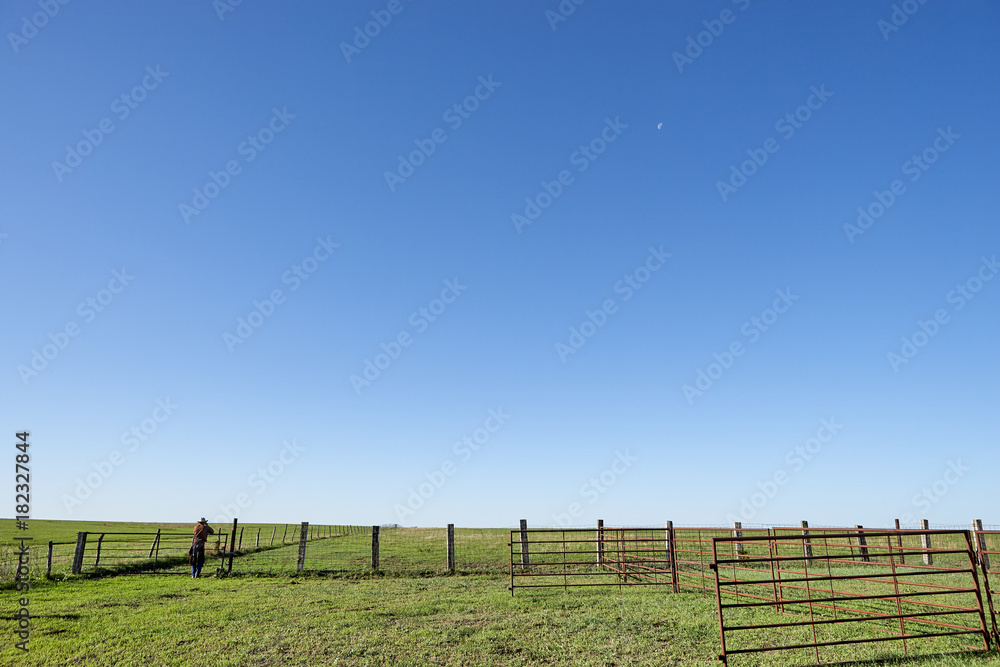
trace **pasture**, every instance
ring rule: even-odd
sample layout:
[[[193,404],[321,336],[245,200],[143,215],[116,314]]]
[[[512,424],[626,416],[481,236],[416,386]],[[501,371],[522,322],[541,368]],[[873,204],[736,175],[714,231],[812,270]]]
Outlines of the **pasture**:
[[[207,576],[195,581],[184,574],[184,565],[170,566],[165,574],[111,574],[111,569],[73,577],[62,570],[50,580],[32,577],[29,606],[33,619],[29,653],[14,649],[13,633],[0,649],[0,664],[35,665],[516,665],[716,665],[720,644],[715,600],[699,592],[675,594],[660,586],[518,590],[513,597],[508,589],[510,551],[508,530],[475,529],[456,532],[456,574],[448,574],[442,544],[444,529],[397,529],[383,531],[380,573],[370,572],[370,536],[364,532],[309,542],[306,573],[295,573],[295,545],[290,544],[235,557],[232,576]],[[970,639],[939,638],[911,644],[911,652],[953,654],[888,662],[892,664],[938,667],[957,665],[1000,665],[997,653],[963,652]],[[32,521],[31,533],[38,544],[51,540],[69,541],[78,531],[187,530],[188,525]],[[823,649],[823,660],[853,660],[856,666],[899,652],[898,646],[868,645]],[[773,667],[811,663],[809,653],[736,655],[729,664]],[[741,616],[763,624],[784,618],[770,609],[740,610]],[[19,594],[5,584],[9,600]],[[210,560],[204,574],[215,572]]]

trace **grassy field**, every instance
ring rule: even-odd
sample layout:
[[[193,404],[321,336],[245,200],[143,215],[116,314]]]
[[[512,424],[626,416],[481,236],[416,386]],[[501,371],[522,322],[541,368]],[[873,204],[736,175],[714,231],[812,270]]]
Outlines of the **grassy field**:
[[[457,530],[458,575],[448,575],[443,558],[444,529],[383,529],[380,574],[370,572],[370,533],[359,531],[308,543],[306,574],[294,575],[295,544],[237,557],[231,577],[190,579],[181,564],[170,574],[33,579],[29,607],[33,620],[29,654],[15,650],[13,632],[0,648],[0,665],[589,665],[716,665],[720,645],[715,601],[700,592],[673,594],[660,587],[625,587],[519,590],[512,597],[508,589],[509,531],[496,529]],[[31,532],[37,543],[75,540],[76,532],[190,531],[189,525],[52,522],[32,521]],[[849,661],[856,666],[901,653],[900,644],[896,643],[821,649],[823,661]],[[734,656],[729,664],[766,667],[811,664],[815,655],[802,651]],[[998,654],[964,653],[944,657],[914,658],[893,664],[938,667],[957,665],[1000,665]],[[976,638],[939,638],[908,642],[910,655],[960,652]],[[768,609],[735,612],[730,621],[779,622],[791,619]],[[786,643],[804,630],[765,630],[763,645]],[[858,630],[826,625],[831,637],[846,638]],[[5,598],[14,603],[19,595],[8,588]],[[268,540],[274,527],[259,527]],[[12,611],[4,616],[14,630]],[[737,648],[742,638],[734,638],[729,648]]]
[[[177,576],[126,576],[39,584],[30,594],[30,607],[35,618],[28,656],[15,651],[11,634],[0,650],[0,665],[380,665],[717,665],[718,635],[714,604],[700,596],[667,594],[651,589],[585,589],[511,597],[504,578],[483,576],[464,577],[340,579],[325,577],[240,577],[196,580]],[[911,661],[907,664],[927,666],[1000,664],[996,654]],[[732,664],[782,666],[808,661],[767,653],[762,657],[733,660]]]

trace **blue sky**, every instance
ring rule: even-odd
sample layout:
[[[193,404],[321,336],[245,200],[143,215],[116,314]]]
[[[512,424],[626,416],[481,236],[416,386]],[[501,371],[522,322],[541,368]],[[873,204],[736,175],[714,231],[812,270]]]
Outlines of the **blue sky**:
[[[590,525],[713,524],[726,522],[890,525],[893,518],[965,525],[973,517],[1000,524],[997,491],[997,264],[997,6],[984,0],[962,2],[537,2],[158,3],[49,4],[16,0],[0,13],[6,43],[0,61],[4,92],[0,249],[4,325],[0,331],[0,425],[8,433],[31,431],[32,517],[127,520],[220,520],[419,525]]]

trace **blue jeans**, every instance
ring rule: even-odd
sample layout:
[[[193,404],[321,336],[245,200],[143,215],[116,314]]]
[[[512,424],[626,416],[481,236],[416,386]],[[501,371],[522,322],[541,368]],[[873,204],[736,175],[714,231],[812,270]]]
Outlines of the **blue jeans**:
[[[195,578],[199,577],[205,560],[205,541],[201,540],[196,540],[192,546],[191,571],[191,576]]]

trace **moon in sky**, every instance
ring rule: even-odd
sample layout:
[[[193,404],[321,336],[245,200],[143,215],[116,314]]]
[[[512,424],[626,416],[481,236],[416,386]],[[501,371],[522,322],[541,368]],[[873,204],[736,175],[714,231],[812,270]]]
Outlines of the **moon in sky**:
[[[662,122],[658,124],[657,127],[658,130],[662,128]]]

